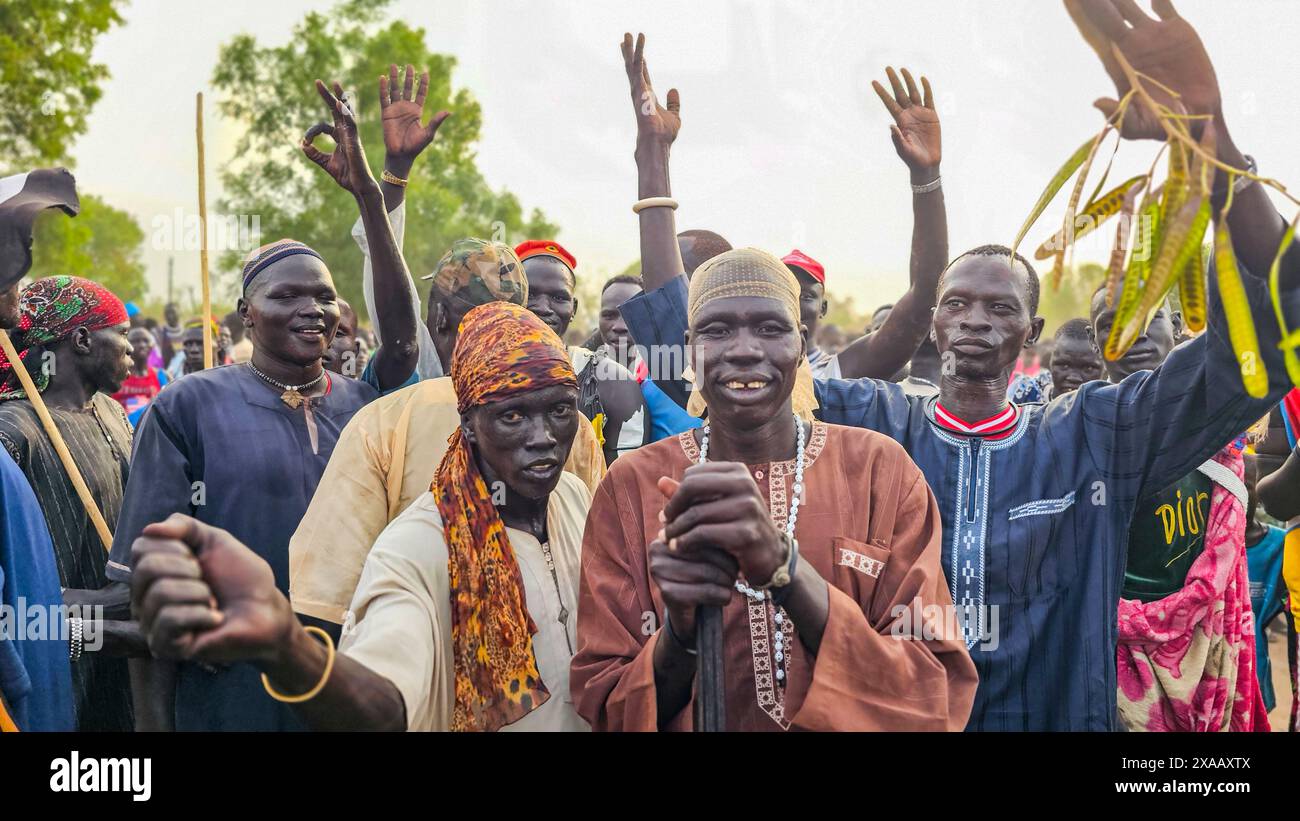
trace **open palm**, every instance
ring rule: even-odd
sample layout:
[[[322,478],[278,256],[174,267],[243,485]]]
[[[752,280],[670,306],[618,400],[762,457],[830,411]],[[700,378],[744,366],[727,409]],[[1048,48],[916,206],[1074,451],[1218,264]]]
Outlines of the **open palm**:
[[[1150,78],[1143,86],[1159,104],[1194,115],[1214,115],[1220,108],[1220,93],[1216,75],[1205,48],[1195,30],[1180,16],[1168,0],[1153,0],[1152,7],[1159,19],[1153,19],[1142,12],[1132,0],[1066,0],[1066,8],[1086,41],[1098,56],[1122,98],[1132,87],[1113,50],[1117,48],[1135,71]],[[1131,139],[1165,139],[1166,135],[1155,113],[1142,100],[1134,100],[1125,115],[1121,136]],[[1118,103],[1116,99],[1100,98],[1093,104],[1109,116],[1115,112]],[[1188,122],[1193,136],[1198,136],[1205,120]],[[1164,86],[1179,94],[1177,99],[1159,87]]]
[[[644,57],[644,34],[638,34],[634,47],[631,33],[625,33],[621,48],[629,81],[638,127],[638,140],[648,140],[663,144],[670,144],[674,141],[681,126],[680,107],[680,97],[676,88],[668,90],[665,106],[660,104],[651,84]]]
[[[420,75],[418,88],[414,87],[415,69],[410,64],[405,67],[403,85],[398,88],[398,66],[390,65],[388,75],[379,77],[382,133],[388,158],[409,164],[431,144],[439,127],[450,114],[446,111],[442,111],[433,116],[428,123],[420,124],[429,84],[429,75],[427,70]]]
[[[891,133],[897,153],[911,169],[917,170],[939,166],[941,159],[941,129],[933,98],[933,93],[927,78],[922,76],[920,90],[907,68],[902,69],[902,81],[892,67],[888,67],[886,73],[892,87],[892,94],[877,81],[873,81],[872,86],[895,121],[891,128]]]

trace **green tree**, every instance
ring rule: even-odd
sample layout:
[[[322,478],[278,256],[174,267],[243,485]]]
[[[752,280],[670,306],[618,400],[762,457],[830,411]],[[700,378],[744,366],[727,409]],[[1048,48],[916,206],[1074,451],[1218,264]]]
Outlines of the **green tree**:
[[[81,213],[73,220],[60,213],[50,211],[39,217],[34,230],[33,264],[30,276],[36,278],[60,274],[74,275],[99,282],[125,301],[142,299],[146,292],[145,269],[140,255],[145,234],[131,215],[108,204],[95,195],[81,195]]]
[[[512,193],[492,190],[476,167],[474,146],[480,135],[483,114],[470,91],[451,87],[455,58],[428,50],[423,31],[400,22],[382,23],[389,0],[345,0],[327,13],[309,12],[282,47],[261,46],[252,35],[240,35],[221,48],[212,83],[221,94],[219,110],[243,129],[232,160],[220,174],[226,194],[219,206],[226,214],[258,215],[264,241],[289,236],[312,245],[327,260],[341,294],[364,316],[361,283],[361,256],[349,234],[358,215],[355,201],[301,154],[298,143],[309,126],[328,117],[312,82],[339,80],[355,101],[361,137],[376,177],[381,173],[384,153],[376,83],[392,62],[429,70],[430,81],[424,117],[443,109],[452,112],[412,171],[406,197],[407,226],[403,253],[414,276],[428,273],[454,239],[474,235],[515,243],[531,237],[554,237],[559,231],[536,208],[528,215]],[[232,269],[239,264],[235,254],[225,254],[221,265]]]
[[[1042,280],[1038,314],[1046,319],[1042,339],[1050,339],[1060,325],[1072,318],[1089,319],[1092,293],[1105,281],[1106,269],[1098,264],[1088,262],[1065,269],[1059,288],[1053,288],[1047,275],[1042,275]]]
[[[0,3],[0,84],[4,99],[0,111],[0,157],[10,173],[36,166],[70,162],[68,155],[72,141],[85,130],[88,114],[102,94],[101,83],[110,76],[106,67],[91,60],[95,40],[122,19],[119,12],[124,0],[6,0]]]

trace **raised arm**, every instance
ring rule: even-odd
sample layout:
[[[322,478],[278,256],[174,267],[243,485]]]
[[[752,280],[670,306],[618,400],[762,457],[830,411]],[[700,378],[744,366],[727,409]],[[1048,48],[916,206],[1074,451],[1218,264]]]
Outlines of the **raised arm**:
[[[383,193],[370,171],[360,139],[354,115],[338,83],[334,84],[334,94],[319,79],[315,86],[331,112],[333,124],[319,123],[308,130],[301,143],[302,151],[356,199],[368,240],[375,281],[376,321],[384,325],[384,343],[376,354],[372,366],[381,390],[403,384],[415,369],[419,354],[414,287],[387,216]],[[335,149],[327,155],[315,147],[311,141],[320,133],[328,134],[336,143]]]
[[[428,86],[428,72],[421,74],[418,90],[413,89],[415,73],[413,66],[406,65],[404,82],[399,83],[399,68],[390,64],[388,75],[379,78],[379,93],[382,115],[381,122],[385,144],[384,176],[380,183],[394,236],[400,251],[403,246],[405,211],[402,207],[408,187],[405,183],[389,182],[390,177],[402,181],[408,181],[416,159],[430,145],[438,127],[450,114],[445,111],[439,112],[425,125],[420,124]],[[383,321],[377,305],[375,275],[363,221],[359,217],[351,233],[363,255],[363,291],[367,312],[380,345],[384,339]],[[418,290],[407,274],[413,298],[412,306],[417,322],[417,332],[420,346],[419,367],[422,377],[440,374],[436,354],[427,331],[420,322],[423,313]]]
[[[645,34],[638,34],[634,47],[631,33],[625,34],[621,47],[630,87],[637,125],[635,157],[638,173],[638,198],[671,197],[669,166],[670,149],[681,126],[680,99],[677,89],[670,89],[666,97],[667,107],[661,105],[652,87],[644,57]],[[667,207],[651,207],[639,212],[642,275],[646,292],[657,289],[685,272],[677,242],[674,209]]]
[[[939,278],[948,260],[948,243],[944,194],[939,184],[941,152],[940,124],[928,78],[922,76],[920,90],[906,68],[902,68],[902,82],[891,66],[887,71],[893,94],[873,80],[873,87],[895,122],[890,128],[895,149],[908,168],[913,189],[912,201],[913,219],[910,264],[910,289],[897,301],[881,329],[856,340],[839,353],[840,372],[844,378],[872,377],[888,380],[908,362],[929,331]]]
[[[1284,222],[1258,184],[1252,184],[1236,193],[1228,222],[1264,364],[1270,376],[1267,396],[1254,400],[1245,393],[1236,357],[1231,346],[1215,276],[1209,277],[1210,323],[1207,333],[1174,350],[1159,369],[1132,375],[1121,384],[1091,391],[1091,409],[1086,415],[1096,435],[1088,439],[1099,464],[1114,466],[1117,453],[1129,453],[1115,480],[1132,477],[1132,455],[1146,455],[1139,492],[1155,492],[1187,473],[1270,410],[1290,387],[1278,348],[1280,337],[1264,280],[1283,234]],[[1156,101],[1194,116],[1187,121],[1193,138],[1199,138],[1207,124],[1213,124],[1218,160],[1242,168],[1246,162],[1228,135],[1215,71],[1197,34],[1167,0],[1153,0],[1154,19],[1129,0],[1066,0],[1066,6],[1085,40],[1098,55],[1121,97],[1131,89],[1125,73],[1114,53],[1117,48],[1134,70],[1150,79],[1144,84]],[[1167,139],[1169,133],[1141,98],[1135,98],[1124,118],[1122,136],[1127,139]],[[1285,311],[1295,322],[1300,272],[1294,251],[1283,262],[1279,296]],[[1215,181],[1216,220],[1227,189],[1226,173],[1220,170]],[[1107,115],[1114,112],[1117,100],[1104,98],[1094,104]],[[1179,95],[1175,100],[1162,86]]]
[[[1233,141],[1226,124],[1219,85],[1211,60],[1194,28],[1178,14],[1170,0],[1152,0],[1155,19],[1146,14],[1131,0],[1065,0],[1066,7],[1084,38],[1095,51],[1122,98],[1132,88],[1112,49],[1117,48],[1135,71],[1151,79],[1144,85],[1157,103],[1180,109],[1195,118],[1187,120],[1192,138],[1199,139],[1206,124],[1213,123],[1217,159],[1235,168],[1245,168],[1248,162]],[[1252,184],[1235,194],[1229,220],[1235,254],[1244,268],[1261,276],[1268,271],[1286,225],[1260,185]],[[1128,139],[1167,139],[1168,133],[1142,98],[1135,98],[1124,118],[1122,136]],[[1217,220],[1228,189],[1228,173],[1219,168],[1214,183],[1214,215]],[[1300,266],[1292,265],[1283,269],[1283,284],[1295,285],[1300,274]],[[1117,99],[1101,98],[1093,104],[1107,116],[1116,111]],[[1176,101],[1160,86],[1178,93]]]

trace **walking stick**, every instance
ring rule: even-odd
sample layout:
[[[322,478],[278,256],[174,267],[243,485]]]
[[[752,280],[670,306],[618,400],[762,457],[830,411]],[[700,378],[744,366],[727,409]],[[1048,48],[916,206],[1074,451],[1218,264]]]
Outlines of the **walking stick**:
[[[111,551],[113,536],[61,435],[31,377],[6,331],[0,328],[0,345],[19,379],[21,385],[37,414],[69,478],[72,482],[82,505],[90,519],[107,552]]]
[[[694,732],[724,732],[726,727],[725,708],[725,679],[723,655],[723,613],[720,605],[697,606],[696,619],[697,673],[694,712]]]
[[[209,276],[209,268],[204,150],[203,115],[203,95],[201,91],[197,94],[196,113],[196,124],[198,171],[198,185],[200,228],[200,256],[202,295],[203,347],[204,369],[213,368],[213,343],[211,327],[211,300]]]

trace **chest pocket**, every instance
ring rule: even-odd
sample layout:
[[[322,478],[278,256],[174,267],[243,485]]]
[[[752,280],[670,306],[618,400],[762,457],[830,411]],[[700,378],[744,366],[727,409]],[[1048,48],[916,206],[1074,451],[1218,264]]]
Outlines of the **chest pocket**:
[[[862,605],[869,618],[874,620],[875,612],[873,599],[875,591],[887,568],[891,553],[880,539],[868,543],[836,535],[832,540],[832,572],[830,578],[836,587],[851,596]]]
[[[1031,501],[1011,509],[1007,516],[1008,539],[1007,560],[1007,574],[1008,586],[1013,599],[1024,600],[1052,593],[1069,583],[1073,575],[1074,563],[1072,556],[1061,549],[1073,527],[1075,493],[1071,492],[1064,497]]]

